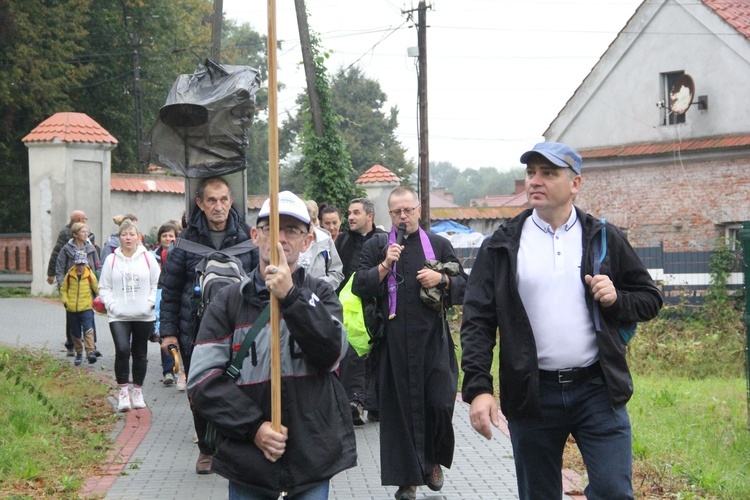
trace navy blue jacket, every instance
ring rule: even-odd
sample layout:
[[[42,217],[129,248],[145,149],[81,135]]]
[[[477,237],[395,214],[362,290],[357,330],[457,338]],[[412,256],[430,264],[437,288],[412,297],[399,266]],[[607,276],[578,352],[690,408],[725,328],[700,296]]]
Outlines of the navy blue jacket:
[[[163,289],[160,307],[160,337],[178,336],[183,352],[190,354],[194,339],[191,324],[196,304],[193,299],[193,291],[195,284],[195,269],[202,259],[200,255],[187,252],[183,249],[175,248],[170,253],[160,277],[159,288]],[[195,207],[192,213],[188,227],[181,232],[180,237],[215,249],[206,218],[202,211]],[[225,237],[219,250],[231,247],[249,239],[249,229],[235,209],[231,207],[228,218]],[[242,261],[245,272],[249,274],[258,264],[258,249],[253,250],[237,257]]]

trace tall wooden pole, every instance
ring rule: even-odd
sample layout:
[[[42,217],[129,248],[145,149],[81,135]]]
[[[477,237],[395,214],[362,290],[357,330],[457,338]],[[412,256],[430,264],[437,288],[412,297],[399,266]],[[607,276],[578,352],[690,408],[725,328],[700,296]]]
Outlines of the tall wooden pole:
[[[214,0],[214,9],[211,36],[212,40],[211,47],[211,58],[215,63],[219,64],[221,63],[220,59],[222,34],[223,28],[223,0]]]
[[[279,232],[278,195],[279,183],[278,173],[279,167],[278,132],[278,109],[277,61],[276,0],[268,0],[268,33],[267,37],[268,65],[268,96],[269,172],[270,214],[271,243],[270,254],[271,265],[278,266],[279,256],[278,252]],[[278,299],[271,293],[271,377],[272,427],[277,432],[281,432],[281,371],[280,348],[280,313]]]
[[[324,137],[324,125],[318,92],[316,87],[317,77],[313,59],[307,14],[304,0],[295,0],[295,5],[301,49],[307,85],[307,91],[315,135],[319,137]]]
[[[430,197],[429,174],[429,141],[427,111],[428,110],[427,89],[426,18],[427,6],[425,0],[420,0],[418,7],[418,48],[419,52],[418,69],[419,123],[419,170],[421,211],[422,215],[421,226],[425,231],[430,228]]]

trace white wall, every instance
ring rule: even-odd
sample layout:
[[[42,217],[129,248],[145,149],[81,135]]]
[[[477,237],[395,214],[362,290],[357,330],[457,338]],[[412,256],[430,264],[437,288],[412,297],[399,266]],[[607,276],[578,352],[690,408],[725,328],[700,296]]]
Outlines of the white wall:
[[[112,191],[111,196],[111,204],[109,208],[110,217],[105,222],[105,227],[101,237],[97,236],[100,248],[110,235],[118,231],[111,218],[115,216],[130,212],[134,213],[138,218],[139,231],[146,235],[155,234],[161,225],[171,219],[181,220],[185,207],[185,195],[176,193],[133,192],[119,191]]]
[[[103,218],[109,207],[110,153],[116,144],[66,143],[57,139],[47,142],[28,142],[29,159],[30,215],[33,277],[31,290],[33,294],[45,294],[53,292],[54,286],[46,283],[46,272],[50,256],[60,230],[69,222],[69,214],[78,209],[86,211],[90,228],[97,235],[101,234]]]
[[[683,140],[698,137],[707,137],[747,133],[750,128],[750,116],[747,103],[747,83],[750,79],[750,41],[700,2],[681,0],[662,3],[644,2],[635,15],[545,133],[546,139],[569,143],[579,149],[597,148],[631,144]],[[655,104],[662,99],[660,74],[681,71],[692,76],[695,84],[695,96],[708,95],[709,109],[703,112],[695,103],[686,113],[686,124],[661,126],[661,111]]]

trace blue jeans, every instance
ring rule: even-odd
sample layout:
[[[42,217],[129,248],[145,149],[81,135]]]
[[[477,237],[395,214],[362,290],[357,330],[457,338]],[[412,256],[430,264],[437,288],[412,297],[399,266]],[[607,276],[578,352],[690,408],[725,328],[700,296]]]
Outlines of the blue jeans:
[[[228,500],[277,500],[278,496],[270,496],[258,490],[235,482],[229,481],[229,491]],[[330,481],[324,481],[316,486],[292,496],[283,497],[289,500],[327,500],[328,498]]]
[[[508,422],[514,454],[520,500],[543,499],[560,499],[562,495],[562,478],[561,474],[563,449],[569,434],[573,435],[579,448],[589,476],[589,483],[584,492],[588,500],[599,499],[632,499],[632,441],[630,421],[625,406],[615,409],[610,404],[606,384],[601,375],[587,380],[562,384],[555,381],[540,380],[541,418],[515,419]]]

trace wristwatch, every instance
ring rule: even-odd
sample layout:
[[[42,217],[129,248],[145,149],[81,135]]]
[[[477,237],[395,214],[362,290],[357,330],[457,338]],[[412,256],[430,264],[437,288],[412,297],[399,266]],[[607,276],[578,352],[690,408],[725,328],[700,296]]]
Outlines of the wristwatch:
[[[443,290],[447,287],[448,283],[445,274],[441,274],[441,281],[435,287],[439,290]]]

